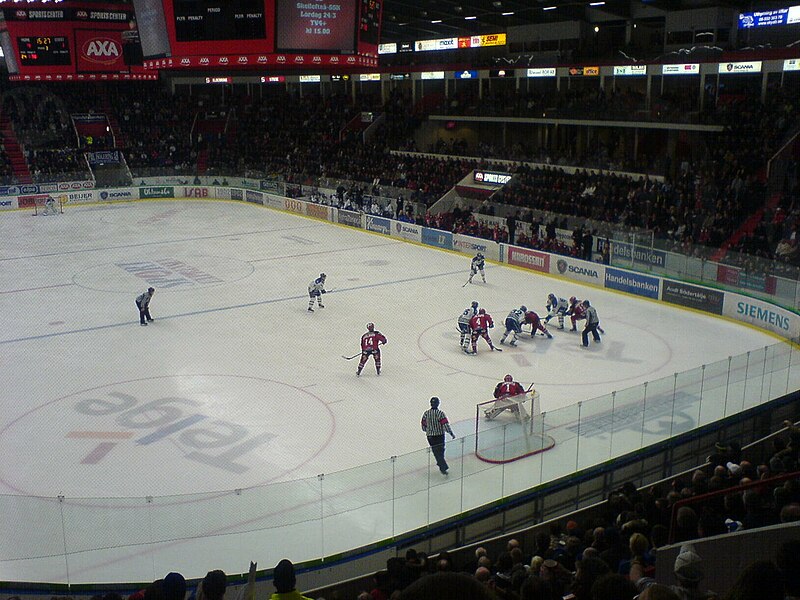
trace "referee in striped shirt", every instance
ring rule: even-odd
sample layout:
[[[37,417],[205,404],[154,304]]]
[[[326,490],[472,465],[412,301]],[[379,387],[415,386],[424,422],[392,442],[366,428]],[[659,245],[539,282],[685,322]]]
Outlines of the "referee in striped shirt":
[[[447,475],[449,467],[445,459],[445,432],[449,433],[454,440],[455,436],[452,431],[445,413],[438,408],[440,402],[438,397],[432,397],[430,401],[431,408],[423,413],[421,423],[422,430],[426,433],[428,442],[431,448],[441,473]]]

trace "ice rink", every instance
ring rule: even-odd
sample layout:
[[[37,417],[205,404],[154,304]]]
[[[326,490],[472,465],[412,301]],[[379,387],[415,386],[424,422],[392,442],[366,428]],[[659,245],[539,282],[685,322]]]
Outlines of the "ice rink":
[[[359,527],[378,540],[404,529],[401,516],[366,511],[306,537],[297,530],[252,522],[241,538],[205,499],[273,483],[267,504],[294,508],[298,481],[340,481],[343,496],[375,485],[362,466],[413,453],[428,460],[419,420],[431,396],[438,395],[459,439],[474,432],[475,404],[490,398],[495,384],[508,372],[525,385],[534,382],[546,413],[775,343],[776,339],[752,329],[685,310],[494,264],[487,266],[487,283],[466,285],[470,257],[241,203],[167,201],[70,207],[61,216],[34,217],[23,211],[0,217],[0,388],[0,490],[5,522],[0,537],[0,580],[94,581],[151,580],[175,569],[196,577],[215,567],[242,572],[251,558],[266,568],[285,555],[297,562],[360,544]],[[475,299],[496,319],[492,337],[498,343],[506,313],[522,304],[543,315],[546,296],[590,298],[606,332],[601,344],[579,349],[579,336],[549,324],[555,339],[523,337],[518,347],[494,353],[480,340],[476,357],[460,352],[455,318]],[[181,497],[177,520],[193,523],[196,538],[215,534],[212,556],[202,555],[209,542],[173,540],[156,547],[134,537],[99,540],[97,522],[116,524],[120,532],[141,530],[142,498]],[[387,337],[380,378],[370,361],[360,379],[355,376],[357,361],[341,358],[355,354],[368,321]],[[321,272],[328,274],[324,308],[309,314],[306,287]],[[157,289],[151,305],[154,324],[140,328],[134,298],[152,284]],[[85,511],[70,526],[70,501]],[[541,478],[550,459],[539,457],[533,460]],[[146,517],[151,537],[163,525]],[[84,545],[74,540],[85,527],[90,538]],[[419,474],[426,481],[439,472],[425,468]],[[458,442],[449,443],[448,456],[459,453]],[[386,531],[380,530],[381,517],[392,521]],[[52,554],[40,550],[52,538]],[[41,504],[18,496],[44,497]],[[320,515],[298,518],[311,523]],[[348,469],[349,477],[331,475]]]

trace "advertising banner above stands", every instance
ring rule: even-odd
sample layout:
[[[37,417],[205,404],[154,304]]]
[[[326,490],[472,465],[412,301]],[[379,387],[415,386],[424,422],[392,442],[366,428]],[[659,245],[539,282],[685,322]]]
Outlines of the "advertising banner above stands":
[[[612,264],[621,263],[637,263],[660,268],[665,267],[666,257],[665,252],[646,247],[637,246],[634,248],[631,244],[617,241],[610,242]],[[607,243],[605,239],[599,239],[597,244],[598,248],[598,252],[602,253]]]
[[[762,69],[762,61],[752,61],[750,62],[738,62],[718,63],[718,73],[723,74],[756,73],[760,73]]]
[[[501,245],[493,241],[461,234],[453,234],[453,250],[473,255],[479,252],[483,254],[488,259],[497,261],[501,261]]]
[[[556,68],[530,68],[526,70],[526,76],[529,78],[545,78],[556,77]]]
[[[88,161],[91,165],[118,164],[122,162],[121,154],[119,150],[107,150],[105,151],[86,152],[86,156]]]
[[[611,289],[617,290],[632,294],[643,296],[655,299],[659,299],[660,283],[659,278],[609,267],[605,269],[605,287]]]
[[[629,65],[625,66],[614,66],[613,71],[613,76],[643,76],[647,74],[647,69],[646,65]]]
[[[600,264],[569,257],[564,257],[555,255],[551,258],[550,265],[550,270],[551,274],[563,276],[603,287],[605,282],[605,266]]]
[[[717,267],[717,281],[724,284],[767,293],[774,294],[776,287],[776,280],[775,276],[752,273],[747,272],[732,266],[720,264]]]
[[[662,65],[662,75],[700,75],[700,67],[698,63],[693,63],[691,64],[668,64]]]
[[[416,224],[403,221],[392,221],[392,236],[397,237],[416,242],[422,242],[422,226]]]
[[[786,59],[783,64],[783,71],[796,71],[800,70],[800,59]]]
[[[551,255],[546,253],[541,252],[509,245],[505,245],[506,253],[506,262],[509,264],[545,273],[550,273],[550,263]]]
[[[571,248],[575,246],[574,232],[567,229],[555,228],[555,239],[559,242]],[[547,237],[547,226],[543,224],[539,225],[538,236],[541,240],[545,240]]]
[[[715,314],[721,315],[723,311],[724,292],[719,291],[692,285],[681,282],[664,279],[662,281],[662,300],[666,302]]]
[[[31,184],[23,184],[8,186],[0,186],[0,197],[13,196],[32,194],[52,193],[62,191],[93,189],[95,186],[94,181],[85,181],[61,182],[53,183]]]
[[[466,70],[462,71],[458,71],[454,72],[454,79],[478,79],[479,74],[477,70]]]
[[[800,316],[789,311],[764,301],[732,292],[725,292],[724,297],[723,314],[727,316],[773,332],[783,337],[797,337],[800,333]]]

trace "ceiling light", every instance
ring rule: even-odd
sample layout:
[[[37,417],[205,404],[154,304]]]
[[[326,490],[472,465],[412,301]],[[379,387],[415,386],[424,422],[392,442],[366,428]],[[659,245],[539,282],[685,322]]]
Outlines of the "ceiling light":
[[[595,26],[594,28],[594,32],[597,33],[600,31],[600,27],[599,26]]]
[[[513,11],[511,12],[504,12],[503,11],[502,16],[510,16],[516,14]]]
[[[546,7],[543,7],[542,10],[545,11],[549,11],[554,10],[558,7],[554,6],[550,6]]]
[[[475,16],[467,16],[463,18],[466,20],[474,20],[478,18]]]
[[[432,19],[431,24],[435,24],[442,23],[442,20],[440,19],[436,19],[438,20],[433,20]]]
[[[495,8],[500,8],[502,5],[502,1],[500,0],[494,0],[492,3]]]
[[[592,6],[601,6],[605,5],[605,2],[603,1],[596,1],[594,2],[590,2],[589,5]]]

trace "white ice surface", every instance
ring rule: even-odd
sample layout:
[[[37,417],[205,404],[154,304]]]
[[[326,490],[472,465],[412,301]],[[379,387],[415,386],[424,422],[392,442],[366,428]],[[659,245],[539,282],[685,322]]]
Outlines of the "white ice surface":
[[[558,409],[750,351],[759,352],[777,340],[753,329],[665,305],[497,265],[487,265],[487,282],[462,287],[468,275],[469,256],[445,252],[246,204],[172,201],[67,208],[63,216],[33,217],[21,211],[0,217],[0,457],[0,498],[7,518],[0,536],[0,579],[63,581],[151,580],[179,567],[189,577],[219,566],[243,572],[251,557],[268,566],[284,556],[301,561],[385,537],[417,524],[402,515],[415,506],[395,504],[391,519],[380,509],[347,512],[348,501],[357,507],[363,493],[386,485],[391,498],[391,456],[427,464],[425,447],[418,420],[435,394],[460,438],[473,432],[476,403],[489,399],[495,383],[507,373],[539,390],[544,412],[564,416]],[[579,336],[549,325],[555,339],[524,337],[518,346],[493,354],[481,339],[477,356],[466,356],[459,350],[456,317],[474,299],[496,319],[492,337],[497,344],[507,312],[523,303],[541,314],[550,293],[591,299],[606,333],[601,344],[579,349]],[[230,501],[239,503],[255,485],[299,480],[250,493],[279,513],[300,512],[298,529],[260,523],[249,508],[208,505],[202,492],[246,489]],[[356,361],[341,358],[355,353],[368,321],[387,336],[380,378],[370,361],[360,379],[355,377]],[[456,504],[435,502],[426,490],[427,522],[508,491],[464,480]],[[321,271],[328,275],[325,308],[308,313],[306,287]],[[140,328],[134,298],[151,284],[158,289],[150,307],[156,322]],[[562,449],[574,469],[575,453],[604,457],[631,447],[606,438],[600,448]],[[535,459],[538,479],[560,474],[555,450]],[[409,497],[428,488],[429,469],[423,468],[416,484],[395,482]],[[182,494],[162,524],[148,508]],[[153,539],[183,538],[187,530],[200,539],[155,546],[138,545]],[[462,474],[487,466],[471,459],[465,443]],[[214,538],[214,557],[205,556],[207,533],[226,534]],[[325,528],[319,530],[319,495],[326,498]],[[126,532],[124,540],[103,538],[108,527]],[[65,503],[18,498],[22,496],[65,497]],[[447,456],[459,454],[457,441],[449,443]],[[63,557],[65,528],[70,558]],[[345,508],[327,505],[335,497]]]

